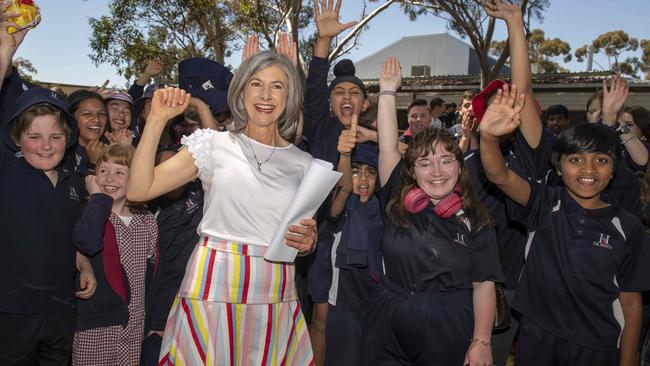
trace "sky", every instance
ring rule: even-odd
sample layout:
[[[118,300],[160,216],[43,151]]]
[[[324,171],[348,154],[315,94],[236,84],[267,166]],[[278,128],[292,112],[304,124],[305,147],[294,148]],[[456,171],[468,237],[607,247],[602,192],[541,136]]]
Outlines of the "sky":
[[[125,86],[129,81],[118,75],[115,67],[108,64],[94,65],[88,56],[91,52],[89,42],[91,31],[88,20],[108,13],[109,0],[35,0],[41,9],[43,19],[40,25],[29,33],[16,56],[29,59],[38,71],[34,78],[41,81],[88,85],[101,85],[107,78],[112,86]],[[647,25],[650,8],[650,0],[550,0],[551,4],[545,14],[543,23],[532,25],[544,29],[547,38],[558,37],[568,42],[573,50],[590,42],[600,34],[609,31],[622,29],[631,36],[640,39],[650,39],[650,29]],[[393,5],[370,22],[369,27],[359,38],[359,47],[345,56],[355,61],[361,59],[406,36],[446,32],[456,36],[452,31],[447,30],[445,21],[430,15],[422,17],[412,22],[401,11],[398,5]],[[363,3],[359,0],[344,0],[340,18],[344,22],[360,19]],[[498,40],[506,37],[505,26],[499,20],[494,39]],[[573,61],[564,66],[573,71],[584,71],[587,65]],[[234,66],[239,63],[240,53],[236,52],[225,62]],[[604,56],[594,59],[607,68],[607,60]],[[369,3],[368,9],[373,9],[379,5],[375,3]]]

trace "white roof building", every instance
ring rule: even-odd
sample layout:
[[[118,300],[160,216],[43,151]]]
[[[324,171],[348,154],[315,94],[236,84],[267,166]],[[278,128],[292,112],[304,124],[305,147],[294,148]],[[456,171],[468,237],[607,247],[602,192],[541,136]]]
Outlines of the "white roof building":
[[[402,69],[402,77],[423,76],[456,75],[475,75],[480,73],[478,58],[472,47],[461,40],[446,33],[403,37],[399,40],[372,54],[355,62],[356,76],[363,80],[379,78],[383,62],[388,57],[395,57],[399,59]],[[507,68],[501,71],[509,72]]]

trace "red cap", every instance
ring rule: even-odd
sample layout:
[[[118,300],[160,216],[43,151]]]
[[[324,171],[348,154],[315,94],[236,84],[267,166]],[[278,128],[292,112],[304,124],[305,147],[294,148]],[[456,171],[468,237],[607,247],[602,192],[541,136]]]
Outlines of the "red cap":
[[[496,79],[491,82],[478,94],[472,99],[472,107],[477,123],[480,123],[486,110],[487,110],[489,98],[494,94],[500,89],[501,89],[506,82],[500,79]]]
[[[472,107],[477,123],[480,123],[486,111],[488,106],[488,99],[506,84],[504,80],[496,79],[491,82],[478,94],[472,99]],[[534,98],[533,102],[535,103],[535,106],[538,113],[541,117],[543,110],[537,98]]]

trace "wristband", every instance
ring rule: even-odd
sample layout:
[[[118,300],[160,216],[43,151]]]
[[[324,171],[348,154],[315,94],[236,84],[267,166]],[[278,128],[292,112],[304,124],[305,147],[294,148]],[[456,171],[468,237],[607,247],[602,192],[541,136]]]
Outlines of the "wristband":
[[[395,96],[396,96],[396,91],[384,90],[380,90],[378,94],[378,96],[386,95]]]
[[[625,144],[631,141],[636,138],[636,136],[632,136],[626,139],[621,141],[622,144]]]
[[[491,350],[493,350],[491,343],[488,342],[484,340],[477,338],[472,338],[470,339],[471,343],[478,343],[485,346]]]

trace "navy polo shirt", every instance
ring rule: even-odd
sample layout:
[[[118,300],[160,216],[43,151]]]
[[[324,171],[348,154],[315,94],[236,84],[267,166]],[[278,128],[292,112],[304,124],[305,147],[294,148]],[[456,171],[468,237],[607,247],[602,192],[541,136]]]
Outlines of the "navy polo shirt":
[[[552,187],[532,182],[531,193],[527,206],[523,207],[513,203],[509,205],[510,212],[529,228],[526,262],[513,304],[514,308],[546,330],[556,336],[589,348],[605,350],[616,349],[622,327],[614,314],[623,314],[617,297],[621,291],[638,292],[650,289],[650,249],[647,236],[640,221],[617,204],[612,198],[602,195],[602,199],[611,205],[600,209],[584,209],[573,199],[565,188]]]
[[[17,313],[36,313],[68,310],[75,305],[74,295],[75,289],[75,248],[72,242],[72,232],[85,192],[81,179],[59,168],[56,186],[54,186],[44,172],[33,167],[5,146],[0,146],[0,209],[2,213],[0,221],[0,232],[2,236],[0,243],[0,312]]]
[[[313,56],[309,65],[309,71],[306,81],[305,91],[304,122],[303,135],[308,139],[311,153],[313,157],[327,161],[337,165],[339,158],[339,154],[337,150],[338,141],[340,134],[346,127],[339,121],[337,117],[331,114],[329,106],[329,91],[327,83],[327,78],[330,65],[328,60]]]
[[[466,289],[472,289],[472,282],[490,281],[503,282],[503,276],[499,262],[495,230],[491,228],[471,232],[465,222],[456,217],[442,219],[436,216],[431,206],[417,214],[407,214],[407,220],[411,226],[407,228],[399,227],[390,218],[385,220],[382,248],[386,277],[392,282],[413,293],[435,293]],[[384,203],[397,194],[396,190],[400,177],[400,172],[404,164],[400,162],[393,171],[383,191],[392,192],[389,197],[384,196]]]

